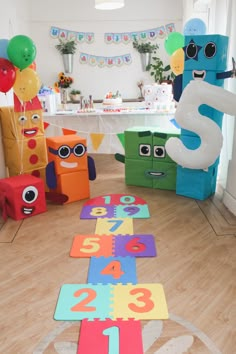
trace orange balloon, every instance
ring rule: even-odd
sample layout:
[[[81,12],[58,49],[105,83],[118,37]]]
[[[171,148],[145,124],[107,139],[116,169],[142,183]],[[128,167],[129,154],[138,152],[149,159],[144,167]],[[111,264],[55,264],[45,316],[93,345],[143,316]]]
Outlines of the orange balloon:
[[[29,68],[34,69],[32,70],[36,71],[36,62],[34,61],[30,66],[29,64]]]
[[[34,70],[30,68],[26,68],[26,69],[16,71],[16,78],[15,82],[13,86],[13,90],[20,100],[24,101],[28,101],[30,100],[38,94],[41,85],[40,80],[37,74]]]
[[[171,56],[170,61],[170,65],[171,69],[175,75],[179,75],[183,73],[184,69],[184,51],[182,48],[178,48]]]

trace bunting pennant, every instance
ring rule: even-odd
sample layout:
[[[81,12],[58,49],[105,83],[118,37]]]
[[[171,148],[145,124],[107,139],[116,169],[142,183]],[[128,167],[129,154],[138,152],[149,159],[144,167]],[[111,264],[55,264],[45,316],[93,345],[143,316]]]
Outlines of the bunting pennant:
[[[51,26],[50,31],[50,36],[55,39],[74,39],[79,43],[84,43],[82,42],[89,43],[93,43],[94,41],[94,33],[92,32],[80,32],[68,30],[57,27]]]
[[[102,142],[105,135],[104,133],[91,133],[90,135],[93,147],[95,151],[97,151]]]
[[[44,128],[45,131],[50,124],[46,122],[43,122]]]
[[[118,133],[117,136],[123,147],[125,148],[125,138],[124,133]]]
[[[81,64],[88,64],[92,66],[97,66],[101,68],[106,67],[110,67],[117,66],[119,67],[125,64],[130,65],[132,61],[131,56],[130,54],[126,54],[117,56],[110,57],[102,56],[98,56],[85,53],[80,53],[80,55],[79,60]]]
[[[175,31],[175,27],[174,23],[171,23],[164,26],[161,26],[156,28],[140,31],[131,32],[119,33],[105,33],[104,35],[104,39],[107,44],[109,44],[113,43],[118,44],[122,43],[127,44],[131,42],[131,41],[138,40],[143,41],[161,39],[165,38],[170,32],[174,32]]]
[[[63,135],[72,135],[78,133],[76,132],[78,131],[69,129],[65,128],[62,128]]]

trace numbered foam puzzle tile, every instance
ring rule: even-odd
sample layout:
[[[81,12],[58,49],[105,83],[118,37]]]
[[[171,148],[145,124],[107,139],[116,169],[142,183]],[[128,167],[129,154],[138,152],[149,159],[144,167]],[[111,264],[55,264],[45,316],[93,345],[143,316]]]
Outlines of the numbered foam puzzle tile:
[[[137,234],[133,235],[119,235],[115,236],[114,253],[115,257],[120,256],[124,257],[128,256],[139,257],[153,257],[157,255],[155,241],[154,236],[149,234]]]
[[[103,256],[108,257],[112,255],[113,253],[113,236],[111,235],[96,235],[92,234],[94,235],[76,235],[73,240],[72,246],[70,251],[70,255],[71,257],[82,258],[86,258],[94,256],[97,257]]]
[[[103,218],[101,219],[97,219],[96,228],[95,233],[99,235],[105,234],[109,235],[110,234],[116,235],[121,234],[133,234],[133,219],[129,218]]]
[[[165,295],[162,284],[140,284],[132,285],[130,284],[126,285],[118,284],[114,286],[113,308],[114,308],[112,315],[111,313],[113,319],[121,318],[126,319],[132,318],[141,320],[160,319],[168,319],[168,312]]]
[[[111,296],[112,298],[111,287],[113,285],[102,285],[80,284],[65,284],[61,287],[58,299],[54,315],[54,320],[68,321],[72,320],[73,321],[81,320],[86,318],[89,319],[99,318],[103,319],[107,318],[111,318],[109,314],[111,310]]]
[[[147,205],[117,205],[115,208],[115,215],[113,215],[117,218],[150,218],[150,215],[149,210]]]
[[[91,257],[88,273],[88,283],[98,284],[96,283],[107,284],[109,283],[114,284],[120,283],[125,284],[130,283],[137,284],[136,267],[136,262],[135,258],[131,257],[98,257],[100,258]]]
[[[87,205],[103,206],[112,205],[123,205],[136,204],[140,205],[147,204],[145,200],[137,196],[125,194],[110,194],[108,195],[98,196],[94,198],[87,200],[84,204],[84,206]]]
[[[115,217],[115,206],[97,206],[89,205],[83,207],[80,215],[80,219],[90,219],[105,218],[103,217],[110,218]]]
[[[143,354],[142,331],[141,322],[133,320],[124,321],[120,320],[114,320],[106,319],[105,321],[101,321],[95,320],[93,321],[83,320],[80,327],[80,334],[79,338],[77,354]]]

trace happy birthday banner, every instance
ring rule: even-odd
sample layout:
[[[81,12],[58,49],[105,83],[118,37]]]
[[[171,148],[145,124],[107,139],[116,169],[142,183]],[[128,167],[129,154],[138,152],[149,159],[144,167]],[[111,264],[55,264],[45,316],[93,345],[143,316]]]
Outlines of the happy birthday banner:
[[[72,31],[55,27],[51,27],[50,32],[51,37],[55,39],[68,39],[70,40],[75,39],[78,43],[82,43],[84,42],[89,43],[93,43],[94,41],[94,33],[90,32],[80,32]]]
[[[132,61],[131,56],[130,54],[126,54],[122,55],[109,57],[92,55],[85,53],[80,53],[80,57],[79,60],[81,64],[88,64],[92,66],[97,66],[101,68],[106,67],[110,67],[117,66],[119,67],[125,64],[130,65]]]
[[[171,23],[164,26],[162,26],[152,29],[150,29],[142,31],[129,32],[121,33],[105,33],[104,35],[104,39],[107,44],[113,43],[117,44],[122,43],[127,44],[131,42],[131,41],[138,40],[144,41],[149,40],[155,40],[158,38],[162,39],[166,37],[169,33],[174,32],[175,32],[175,24]]]

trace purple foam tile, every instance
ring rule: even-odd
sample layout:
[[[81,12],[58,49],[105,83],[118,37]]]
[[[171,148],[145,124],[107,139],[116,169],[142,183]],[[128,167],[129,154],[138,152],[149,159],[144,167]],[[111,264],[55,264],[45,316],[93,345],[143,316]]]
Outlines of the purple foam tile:
[[[100,206],[88,205],[84,205],[81,211],[80,218],[81,219],[88,219],[107,218],[113,218],[114,216],[114,212],[115,206]]]
[[[129,235],[121,236],[119,235],[115,236],[114,256],[116,257],[120,256],[125,257],[125,256],[142,257],[154,257],[157,255],[154,236],[149,234],[136,234],[134,235]]]

